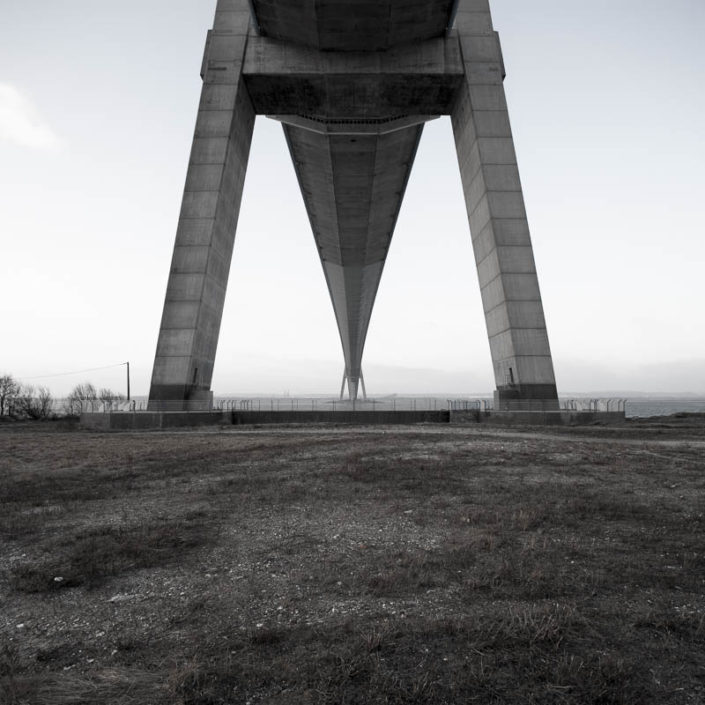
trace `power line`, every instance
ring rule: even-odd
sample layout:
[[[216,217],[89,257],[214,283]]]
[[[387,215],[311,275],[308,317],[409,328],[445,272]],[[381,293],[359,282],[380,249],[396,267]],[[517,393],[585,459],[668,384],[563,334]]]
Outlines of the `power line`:
[[[44,379],[58,377],[75,375],[114,368],[123,366],[129,363],[124,362],[101,367],[91,368],[70,372],[64,372],[55,374],[26,377],[21,377],[21,379],[28,380]]]

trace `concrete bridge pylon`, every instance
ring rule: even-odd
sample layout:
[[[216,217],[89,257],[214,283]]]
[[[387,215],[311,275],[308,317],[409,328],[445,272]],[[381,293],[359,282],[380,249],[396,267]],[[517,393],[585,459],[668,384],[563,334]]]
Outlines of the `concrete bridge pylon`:
[[[203,84],[153,370],[149,404],[189,410],[207,407],[212,397],[211,384],[224,301],[255,117],[263,114],[281,122],[307,210],[338,325],[345,363],[344,384],[353,400],[361,389],[363,352],[374,301],[425,122],[446,114],[451,117],[494,369],[497,402],[506,408],[532,402],[558,406],[555,378],[503,85],[504,67],[498,35],[494,30],[488,0],[381,0],[377,2],[326,0],[218,0],[213,28],[208,34],[201,73]]]

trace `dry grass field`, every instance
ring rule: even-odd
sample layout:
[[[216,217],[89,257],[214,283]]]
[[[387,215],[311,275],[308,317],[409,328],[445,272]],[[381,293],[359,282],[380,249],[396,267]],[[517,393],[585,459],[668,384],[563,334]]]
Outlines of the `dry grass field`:
[[[494,428],[482,426],[226,428],[175,432],[92,433],[58,424],[0,424],[0,702],[4,705],[123,705],[500,703],[661,705],[705,703],[705,422],[694,417],[671,421],[568,429]]]

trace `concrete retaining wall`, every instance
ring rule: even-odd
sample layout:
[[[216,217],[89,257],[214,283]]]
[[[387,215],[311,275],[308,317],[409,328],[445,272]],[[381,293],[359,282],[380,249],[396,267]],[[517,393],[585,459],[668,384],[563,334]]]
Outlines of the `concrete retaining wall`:
[[[233,424],[327,423],[354,424],[392,424],[439,423],[448,423],[450,412],[445,411],[300,411],[232,411]]]
[[[607,424],[625,422],[624,412],[584,412],[567,411],[545,412],[517,411],[499,412],[467,411],[302,411],[285,411],[181,412],[139,412],[85,413],[81,415],[80,426],[93,430],[143,430],[201,426],[236,425],[304,424],[317,423],[371,425],[404,425],[422,423],[442,424],[447,423],[460,424],[533,425],[583,425],[596,423]]]
[[[231,423],[230,413],[219,412],[135,412],[101,413],[87,413],[81,414],[80,423],[82,427],[94,430],[138,430],[218,425]]]
[[[621,423],[625,421],[625,412],[600,412],[578,411],[496,411],[486,412],[478,410],[468,411],[450,411],[450,423],[457,424],[480,423],[498,425],[586,425],[598,423],[603,424]]]

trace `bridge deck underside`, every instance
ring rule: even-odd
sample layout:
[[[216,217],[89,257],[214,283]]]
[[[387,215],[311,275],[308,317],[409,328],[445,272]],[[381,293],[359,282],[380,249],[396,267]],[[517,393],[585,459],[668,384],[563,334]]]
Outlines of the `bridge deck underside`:
[[[442,36],[452,20],[454,0],[361,0],[343,3],[338,0],[251,0],[259,29],[264,36],[300,44],[323,50],[350,51],[370,51],[385,50],[398,45]]]
[[[506,403],[538,399],[557,403],[556,385],[502,82],[504,75],[501,48],[491,20],[489,0],[218,0],[213,31],[209,35],[202,67],[204,83],[155,360],[150,400],[183,399],[184,407],[208,401],[228,273],[255,116],[265,114],[282,122],[312,227],[335,312],[344,354],[348,391],[354,400],[361,377],[361,361],[371,314],[424,121],[451,114],[499,398]]]
[[[360,373],[361,360],[373,305],[423,125],[409,127],[385,134],[327,135],[285,124],[284,129],[303,195],[333,304],[341,338],[348,374],[357,377]]]

